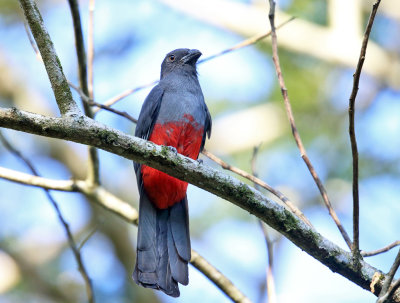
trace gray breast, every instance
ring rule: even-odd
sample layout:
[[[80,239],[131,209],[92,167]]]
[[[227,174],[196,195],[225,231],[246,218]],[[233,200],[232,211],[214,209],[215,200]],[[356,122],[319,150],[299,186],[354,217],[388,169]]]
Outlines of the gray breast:
[[[157,122],[163,124],[167,122],[187,120],[188,117],[192,117],[200,125],[204,125],[206,117],[205,104],[203,95],[198,81],[196,77],[178,77],[176,76],[170,79],[166,79],[165,83],[159,83],[164,86],[164,93],[161,104]]]

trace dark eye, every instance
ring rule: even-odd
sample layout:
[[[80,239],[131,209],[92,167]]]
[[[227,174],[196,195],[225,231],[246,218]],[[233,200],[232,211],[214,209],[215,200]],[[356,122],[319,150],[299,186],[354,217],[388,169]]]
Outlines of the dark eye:
[[[170,55],[168,58],[170,62],[173,62],[175,59],[175,55]]]

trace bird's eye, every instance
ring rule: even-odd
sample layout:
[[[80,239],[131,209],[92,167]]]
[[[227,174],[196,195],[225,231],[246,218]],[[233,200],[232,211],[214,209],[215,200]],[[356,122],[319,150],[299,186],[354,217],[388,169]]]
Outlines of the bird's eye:
[[[169,57],[169,61],[172,62],[175,60],[175,55],[170,55]]]

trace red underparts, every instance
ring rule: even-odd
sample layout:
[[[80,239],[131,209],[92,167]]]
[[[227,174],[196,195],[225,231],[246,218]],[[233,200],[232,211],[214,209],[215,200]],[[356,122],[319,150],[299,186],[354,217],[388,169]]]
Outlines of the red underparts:
[[[192,116],[185,115],[184,122],[176,121],[163,124],[155,124],[149,140],[160,145],[175,147],[179,153],[193,159],[197,159],[200,149],[203,133],[203,127],[199,125],[194,120]],[[141,169],[143,184],[145,190],[150,199],[158,209],[164,209],[171,206],[180,201],[185,197],[188,183],[175,178],[153,168],[143,165]]]

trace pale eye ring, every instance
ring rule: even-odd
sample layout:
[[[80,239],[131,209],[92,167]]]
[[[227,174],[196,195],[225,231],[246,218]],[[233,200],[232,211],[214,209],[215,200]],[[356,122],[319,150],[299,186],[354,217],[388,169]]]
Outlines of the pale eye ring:
[[[173,62],[175,59],[175,55],[170,55],[168,58],[170,62]]]

